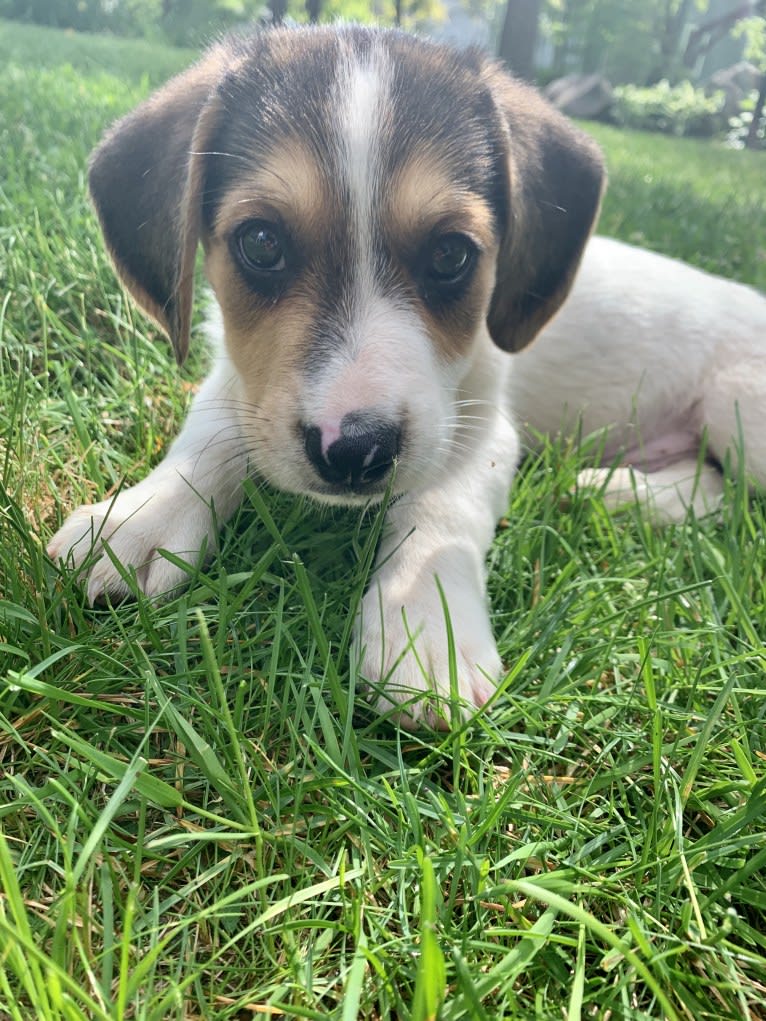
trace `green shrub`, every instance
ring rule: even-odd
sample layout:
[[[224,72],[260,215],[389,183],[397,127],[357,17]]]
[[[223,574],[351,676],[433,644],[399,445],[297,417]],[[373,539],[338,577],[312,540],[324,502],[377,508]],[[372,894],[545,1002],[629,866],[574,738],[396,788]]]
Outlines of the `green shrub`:
[[[755,109],[758,93],[755,89],[743,102],[739,113],[729,119],[729,128],[727,136],[727,143],[730,147],[738,149],[744,148],[750,129]],[[760,124],[756,132],[756,148],[762,149],[766,148],[766,118],[762,117]]]
[[[623,127],[660,132],[681,136],[711,136],[724,129],[726,125],[722,112],[722,93],[717,92],[709,96],[701,89],[695,89],[688,80],[672,87],[666,79],[651,87],[640,87],[633,85],[624,85],[614,88],[615,100],[612,112],[615,123]]]

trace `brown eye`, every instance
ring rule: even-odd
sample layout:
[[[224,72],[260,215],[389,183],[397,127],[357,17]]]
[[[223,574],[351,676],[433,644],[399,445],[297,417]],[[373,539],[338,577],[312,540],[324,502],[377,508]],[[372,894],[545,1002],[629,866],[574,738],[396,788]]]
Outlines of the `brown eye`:
[[[286,268],[284,244],[280,231],[275,225],[260,221],[252,221],[240,228],[237,237],[237,253],[244,266],[251,271],[266,273],[279,273]]]
[[[440,238],[432,245],[427,273],[433,283],[447,285],[459,282],[465,277],[473,265],[476,253],[476,247],[470,239],[460,234],[450,234]]]

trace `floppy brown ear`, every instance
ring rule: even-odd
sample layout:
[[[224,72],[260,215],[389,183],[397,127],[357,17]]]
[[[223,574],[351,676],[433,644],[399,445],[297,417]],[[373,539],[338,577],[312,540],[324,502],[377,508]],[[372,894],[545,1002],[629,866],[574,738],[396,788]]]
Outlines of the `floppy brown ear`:
[[[199,238],[200,218],[199,174],[193,173],[193,152],[198,151],[207,108],[214,105],[212,97],[225,67],[225,50],[222,46],[210,51],[200,62],[171,81],[109,130],[90,159],[89,185],[108,248],[121,278],[138,303],[167,331],[179,363],[188,352],[196,248]]]
[[[499,252],[495,286],[487,318],[490,335],[499,347],[515,352],[529,344],[562,304],[572,284],[584,247],[596,220],[605,181],[603,157],[596,143],[550,106],[537,93],[494,66],[489,70],[489,83],[507,130],[507,191],[505,211],[505,232]]]

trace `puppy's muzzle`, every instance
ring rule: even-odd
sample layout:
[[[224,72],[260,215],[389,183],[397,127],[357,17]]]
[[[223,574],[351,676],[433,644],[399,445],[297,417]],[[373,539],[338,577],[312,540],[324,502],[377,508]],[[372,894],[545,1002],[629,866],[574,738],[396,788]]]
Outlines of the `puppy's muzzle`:
[[[331,423],[303,426],[304,446],[308,459],[323,481],[332,485],[358,494],[377,488],[388,476],[401,449],[403,436],[400,424],[368,412],[350,412],[343,417],[338,426]]]

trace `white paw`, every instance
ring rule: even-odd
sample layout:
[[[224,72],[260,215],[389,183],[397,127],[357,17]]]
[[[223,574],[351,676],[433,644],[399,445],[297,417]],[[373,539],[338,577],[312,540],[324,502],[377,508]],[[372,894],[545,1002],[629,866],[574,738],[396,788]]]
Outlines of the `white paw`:
[[[377,711],[391,716],[406,729],[416,729],[423,725],[447,730],[451,723],[466,719],[486,703],[495,691],[502,665],[491,630],[488,614],[481,593],[473,591],[444,590],[454,639],[455,665],[451,670],[447,628],[443,606],[433,577],[418,580],[403,594],[401,586],[374,579],[363,600],[357,626],[357,649],[361,658],[359,669]]]
[[[187,583],[188,576],[184,569],[172,563],[158,551],[167,550],[191,565],[198,563],[202,547],[212,549],[214,541],[213,519],[210,509],[191,488],[176,477],[163,485],[141,483],[97,504],[82,506],[71,514],[47,546],[51,558],[80,573],[87,582],[87,599],[92,603],[105,596],[120,599],[130,594],[130,586],[115,565],[115,560],[127,571],[134,571],[138,588],[152,598],[167,594]],[[112,556],[104,550],[107,545]]]

